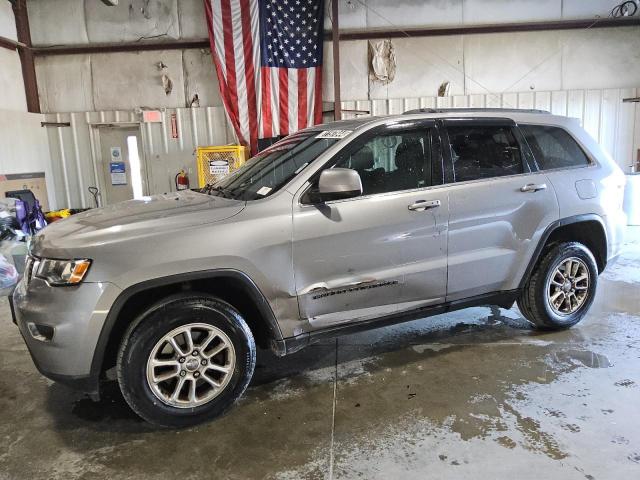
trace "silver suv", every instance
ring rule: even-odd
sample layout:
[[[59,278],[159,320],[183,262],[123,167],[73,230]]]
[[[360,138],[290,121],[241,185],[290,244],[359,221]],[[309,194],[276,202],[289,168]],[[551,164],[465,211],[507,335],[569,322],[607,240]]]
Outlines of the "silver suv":
[[[624,174],[575,120],[536,111],[484,110],[420,110],[392,117],[351,120],[318,126],[290,135],[250,160],[244,167],[202,191],[164,194],[93,210],[50,225],[33,239],[26,272],[12,297],[13,315],[39,370],[49,378],[76,386],[97,397],[101,380],[115,373],[125,399],[141,417],[155,424],[180,428],[222,415],[245,390],[254,372],[257,345],[270,348],[278,355],[290,354],[319,339],[477,305],[518,306],[525,317],[540,329],[563,329],[580,322],[593,302],[599,273],[618,255],[626,222],[622,209]]]

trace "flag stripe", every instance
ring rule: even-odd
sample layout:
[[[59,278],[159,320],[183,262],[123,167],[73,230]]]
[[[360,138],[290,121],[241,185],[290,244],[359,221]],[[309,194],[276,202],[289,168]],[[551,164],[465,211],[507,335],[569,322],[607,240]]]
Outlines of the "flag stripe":
[[[226,66],[224,52],[224,43],[223,22],[212,22],[213,27],[210,31],[210,39],[215,37],[216,41],[215,45],[212,45],[212,53],[217,54],[219,60],[215,65],[220,69],[220,73],[226,78]],[[221,0],[212,0],[211,3],[205,1],[207,8],[211,10],[212,17],[218,18],[222,16]]]
[[[298,95],[298,78],[296,69],[288,69],[288,92],[289,104],[290,108],[288,109],[289,125],[289,133],[292,133],[298,130],[298,122],[297,109],[292,107],[293,106],[297,105]]]
[[[280,135],[289,135],[289,89],[288,68],[278,68],[279,74],[279,105]]]
[[[245,60],[251,63],[251,59],[245,59],[242,17],[246,14],[242,10],[240,1],[236,0],[224,0],[230,2],[232,23],[231,23],[233,46],[233,50],[229,53],[234,57],[237,99],[235,104],[237,109],[241,136],[244,143],[248,145],[250,141],[249,114],[249,108],[248,104],[249,100],[245,70]]]
[[[323,122],[322,105],[322,66],[316,68],[315,77],[315,86],[314,90],[315,95],[314,110],[314,124],[320,124]]]
[[[307,105],[306,126],[310,126],[315,124],[314,119],[314,95],[315,77],[317,68],[311,68],[313,69],[308,69],[307,74],[306,84],[307,88],[307,93],[306,97]]]
[[[280,116],[279,117],[280,107],[280,102],[279,98],[280,90],[279,68],[268,68],[270,75],[271,93],[270,91],[272,112],[272,124],[273,136],[276,137],[281,135]]]
[[[234,50],[233,21],[223,22],[223,37],[225,66],[226,70],[227,90],[230,102],[228,112],[234,126],[241,142],[247,141],[243,137],[239,120],[238,99],[236,77],[236,67]],[[225,18],[232,19],[231,4],[231,0],[221,0],[221,15]]]
[[[270,138],[274,136],[273,133],[271,114],[271,84],[270,69],[266,67],[261,67],[262,95],[262,125],[261,138]]]
[[[307,127],[307,69],[298,69],[297,73],[298,77],[297,79],[298,81],[298,121],[297,125],[298,129],[303,129]]]
[[[214,0],[210,3],[205,0],[205,12],[208,19],[208,24],[215,27],[209,29],[210,42],[211,46],[211,51],[214,59],[214,63],[220,87],[222,100],[225,107],[225,111],[232,125],[237,132],[238,129],[237,119],[232,116],[232,107],[230,103],[230,98],[225,69],[222,27],[222,22],[214,22],[214,18],[221,18],[221,7],[220,0]]]
[[[250,0],[240,0],[241,17],[242,25],[242,33],[244,53],[245,82],[246,82],[249,131],[249,137],[251,153],[255,154],[257,151],[258,127],[256,88],[256,79],[254,51],[252,35],[252,17],[258,16],[258,8],[252,9],[250,5]],[[257,6],[254,1],[253,4]]]

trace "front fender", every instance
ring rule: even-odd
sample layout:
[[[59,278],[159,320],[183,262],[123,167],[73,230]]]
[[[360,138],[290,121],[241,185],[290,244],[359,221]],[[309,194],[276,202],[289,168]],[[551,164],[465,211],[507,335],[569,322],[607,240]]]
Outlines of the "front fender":
[[[91,377],[97,380],[102,372],[108,347],[112,339],[112,335],[124,308],[135,295],[160,287],[201,280],[226,278],[241,283],[243,288],[249,299],[258,310],[266,323],[270,335],[271,344],[276,354],[284,355],[284,340],[278,322],[266,298],[251,278],[242,271],[231,269],[216,269],[176,274],[148,280],[131,285],[122,291],[113,303],[105,320],[97,342],[91,367]]]

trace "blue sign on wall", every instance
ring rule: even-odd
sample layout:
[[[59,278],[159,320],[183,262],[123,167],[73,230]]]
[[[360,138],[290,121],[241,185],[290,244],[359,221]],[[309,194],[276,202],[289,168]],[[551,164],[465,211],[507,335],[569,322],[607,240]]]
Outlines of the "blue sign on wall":
[[[112,185],[127,185],[125,162],[111,162],[110,167],[111,179]]]

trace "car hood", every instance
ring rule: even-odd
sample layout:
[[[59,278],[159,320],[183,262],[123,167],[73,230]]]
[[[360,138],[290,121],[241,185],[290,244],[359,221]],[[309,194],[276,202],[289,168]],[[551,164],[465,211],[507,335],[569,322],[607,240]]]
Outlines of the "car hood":
[[[53,223],[37,234],[32,240],[31,251],[36,256],[57,256],[61,258],[77,257],[73,250],[84,247],[93,247],[110,243],[123,242],[130,238],[150,237],[172,233],[182,233],[190,227],[200,226],[224,220],[238,214],[244,209],[246,202],[188,191],[145,197],[139,200],[131,200],[100,208],[90,210]]]

